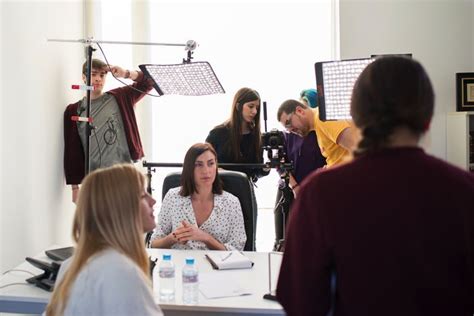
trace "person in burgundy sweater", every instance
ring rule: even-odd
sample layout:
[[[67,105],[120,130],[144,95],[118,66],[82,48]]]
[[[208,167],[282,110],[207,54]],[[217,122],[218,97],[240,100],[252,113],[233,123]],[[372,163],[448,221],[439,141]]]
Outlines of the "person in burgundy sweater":
[[[91,93],[91,112],[89,116],[93,118],[92,129],[89,144],[89,171],[119,163],[137,161],[144,155],[134,110],[134,106],[146,93],[152,89],[152,81],[146,78],[141,71],[130,71],[117,66],[109,66],[100,60],[92,59],[91,84],[95,88]],[[72,121],[71,117],[85,116],[87,103],[85,98],[75,103],[68,105],[64,113],[64,167],[66,183],[72,187],[72,201],[76,201],[80,183],[85,175],[85,155],[84,151],[86,139],[86,122]],[[104,93],[103,89],[108,71],[112,72],[115,77],[134,80],[133,86],[126,86],[117,88]],[[82,71],[84,83],[86,81],[86,63],[84,63]]]
[[[433,114],[434,95],[431,83],[423,67],[416,61],[402,57],[381,57],[369,65],[361,74],[354,87],[351,103],[351,111],[354,122],[361,131],[362,138],[351,162],[313,174],[304,181],[290,216],[286,245],[277,288],[277,296],[288,315],[346,315],[449,316],[474,314],[474,174],[462,170],[428,154],[418,145],[421,136],[427,131]],[[335,275],[335,291],[331,287],[331,275]]]

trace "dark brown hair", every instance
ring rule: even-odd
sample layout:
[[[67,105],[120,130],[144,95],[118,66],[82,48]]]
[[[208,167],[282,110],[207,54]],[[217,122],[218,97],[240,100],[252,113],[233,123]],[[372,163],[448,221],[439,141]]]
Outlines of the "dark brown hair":
[[[289,100],[284,101],[280,106],[277,112],[277,120],[280,121],[282,114],[285,113],[288,115],[296,111],[296,108],[299,107],[306,109],[310,107],[308,106],[302,102],[293,99],[289,99]]]
[[[259,106],[254,121],[255,125],[250,128],[254,144],[254,152],[255,154],[254,161],[260,161],[261,147],[260,115],[261,109],[261,100],[257,91],[249,88],[241,88],[235,94],[232,105],[231,115],[228,121],[223,124],[230,129],[230,141],[227,142],[225,150],[232,155],[235,162],[240,162],[244,160],[240,153],[240,145],[242,137],[242,124],[243,120],[242,113],[242,108],[245,103],[253,101],[259,101]]]
[[[102,61],[103,60],[96,59],[92,59],[92,69],[102,70],[103,68],[105,71],[107,64]],[[83,63],[82,69],[82,73],[83,75],[87,75],[87,61]]]
[[[422,65],[413,59],[397,56],[380,57],[366,67],[357,80],[353,90],[351,104],[351,114],[355,124],[361,129],[362,138],[354,155],[357,156],[368,151],[373,151],[385,146],[395,128],[400,127],[408,128],[413,134],[419,136],[427,130],[434,111],[434,92],[429,78]]]
[[[222,183],[219,177],[217,167],[217,155],[215,150],[211,144],[207,143],[196,143],[189,148],[185,156],[183,165],[183,169],[181,177],[181,183],[180,196],[189,196],[198,191],[195,184],[194,173],[196,158],[205,152],[209,151],[213,154],[216,160],[216,176],[213,183],[212,192],[215,194],[222,194],[223,190],[222,187]]]

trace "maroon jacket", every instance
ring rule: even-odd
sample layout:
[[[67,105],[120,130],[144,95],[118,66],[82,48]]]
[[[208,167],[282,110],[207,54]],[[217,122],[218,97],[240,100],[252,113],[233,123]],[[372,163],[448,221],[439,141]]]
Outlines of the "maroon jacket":
[[[334,316],[348,315],[365,316],[472,316],[474,312],[474,175],[424,153],[421,148],[406,148],[385,149],[356,158],[350,163],[312,174],[306,178],[290,215],[286,246],[278,283],[277,294],[279,300],[289,315],[326,315],[334,299]],[[336,296],[331,295],[331,271],[336,274]]]
[[[132,160],[137,160],[143,157],[144,154],[134,110],[135,105],[146,93],[152,89],[152,82],[145,77],[141,71],[139,75],[132,87],[144,92],[142,93],[127,86],[117,88],[107,92],[115,97],[120,110],[124,126],[127,142]],[[77,116],[77,110],[82,101],[68,105],[64,113],[64,168],[66,180],[66,184],[80,184],[85,175],[85,155],[84,151],[77,127],[77,123],[71,120],[71,116]]]

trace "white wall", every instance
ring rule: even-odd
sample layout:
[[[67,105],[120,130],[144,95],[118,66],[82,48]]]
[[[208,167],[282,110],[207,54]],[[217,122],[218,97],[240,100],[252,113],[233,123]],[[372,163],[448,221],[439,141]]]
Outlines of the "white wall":
[[[1,223],[3,223],[3,182],[1,179],[3,179],[3,169],[0,167],[0,206],[1,206],[0,211],[0,229],[3,229]],[[0,131],[0,149],[2,149],[0,156],[0,166],[2,166],[3,164],[3,153],[4,149],[3,144],[3,129],[1,126],[3,126],[3,122],[1,120]],[[0,79],[0,121],[4,116],[3,110],[4,106],[3,105],[3,85],[1,81],[1,76]],[[3,234],[0,233],[0,273],[3,269],[2,267],[3,257],[3,253],[1,249],[3,249]],[[0,74],[3,73],[3,52],[2,54],[3,49],[0,49]],[[0,2],[0,17],[3,17],[3,6]],[[2,33],[3,27],[0,21],[0,34]],[[2,41],[2,36],[0,35],[0,44]]]
[[[427,71],[433,83],[436,95],[436,108],[430,132],[427,136],[425,145],[430,153],[442,158],[446,159],[446,113],[456,110],[455,83],[455,73],[474,71],[474,61],[473,56],[474,48],[473,23],[474,9],[472,0],[446,0],[428,1],[418,0],[414,1],[398,0],[340,0],[340,46],[342,59],[368,57],[372,54],[405,53],[412,53],[414,58],[420,61]]]
[[[47,42],[47,38],[79,39],[83,37],[83,1],[0,1],[1,67],[0,87],[1,104],[0,145],[2,149],[0,165],[0,217],[0,272],[19,264],[27,256],[38,254],[43,249],[52,244],[59,244],[63,245],[71,243],[70,233],[72,216],[74,208],[70,200],[70,190],[65,187],[64,180],[62,154],[63,156],[62,120],[63,112],[67,104],[81,97],[80,92],[70,90],[70,84],[80,83],[83,54],[82,44],[55,43]]]

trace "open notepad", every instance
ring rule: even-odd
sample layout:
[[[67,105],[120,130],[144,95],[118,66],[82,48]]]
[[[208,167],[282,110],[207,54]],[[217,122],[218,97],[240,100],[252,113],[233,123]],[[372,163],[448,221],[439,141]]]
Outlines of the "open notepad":
[[[199,291],[208,299],[215,299],[227,297],[241,296],[246,295],[251,295],[252,293],[250,290],[242,286],[240,281],[236,275],[228,274],[224,272],[212,272],[208,273],[199,273]]]
[[[212,265],[214,269],[222,270],[229,269],[241,269],[252,268],[254,263],[240,251],[220,251],[218,252],[207,253],[206,257]]]

